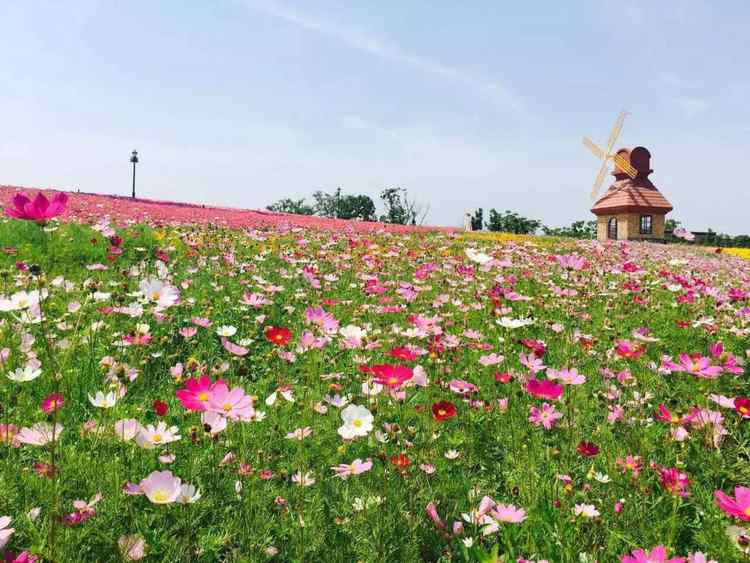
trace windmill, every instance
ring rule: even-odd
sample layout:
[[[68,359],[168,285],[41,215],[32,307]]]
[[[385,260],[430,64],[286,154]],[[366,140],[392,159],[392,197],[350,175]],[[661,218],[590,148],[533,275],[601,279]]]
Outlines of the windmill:
[[[609,169],[609,161],[613,161],[615,169],[619,169],[634,179],[637,175],[637,170],[631,166],[629,160],[617,152],[612,152],[615,144],[620,133],[627,113],[623,111],[619,115],[608,140],[606,151],[597,145],[588,137],[584,136],[583,143],[594,155],[602,161],[602,165],[594,183],[591,195],[592,200],[595,200],[602,184]]]

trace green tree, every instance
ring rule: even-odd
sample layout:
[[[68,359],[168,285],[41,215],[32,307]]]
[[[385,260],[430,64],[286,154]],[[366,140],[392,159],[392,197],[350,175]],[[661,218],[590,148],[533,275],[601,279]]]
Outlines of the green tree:
[[[541,221],[535,219],[531,219],[521,216],[514,212],[507,210],[503,213],[499,213],[494,208],[489,211],[489,219],[487,226],[490,231],[507,232],[517,234],[533,234],[542,226]]]
[[[293,200],[289,198],[285,198],[265,207],[270,211],[282,213],[288,213],[304,215],[313,215],[314,211],[313,207],[305,203],[305,199]]]
[[[484,225],[483,213],[483,209],[481,207],[475,211],[474,215],[471,219],[471,227],[472,231],[478,231],[483,229]]]
[[[379,217],[381,221],[394,224],[411,225],[415,225],[423,223],[429,211],[429,206],[424,206],[409,198],[407,190],[402,188],[392,187],[394,188],[387,188],[381,192],[380,197],[384,204],[385,208],[385,213]]]

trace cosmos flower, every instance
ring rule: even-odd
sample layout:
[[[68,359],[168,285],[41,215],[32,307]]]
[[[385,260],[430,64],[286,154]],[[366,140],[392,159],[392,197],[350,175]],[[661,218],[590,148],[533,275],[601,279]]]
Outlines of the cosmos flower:
[[[456,408],[454,404],[447,401],[441,401],[432,405],[431,409],[433,414],[433,418],[438,421],[441,422],[453,417],[456,416]]]
[[[160,505],[173,503],[177,501],[182,491],[182,483],[180,478],[173,475],[172,472],[168,471],[154,471],[143,480],[140,484],[140,488],[149,500],[154,504]]]
[[[660,545],[655,547],[649,552],[639,549],[634,550],[629,554],[623,555],[619,558],[621,563],[685,563],[685,557],[680,557],[668,558],[666,547]]]
[[[52,393],[45,398],[42,403],[41,408],[44,413],[49,414],[57,410],[61,409],[65,401],[63,395],[59,393]]]
[[[211,389],[206,410],[218,413],[232,420],[249,420],[253,418],[254,414],[253,399],[245,393],[243,389],[239,387],[235,387],[230,390],[224,382],[217,382]]]
[[[11,523],[12,520],[10,516],[2,516],[0,519],[0,549],[2,549],[8,542],[10,538],[13,534],[15,530],[8,527]]]
[[[59,423],[52,425],[45,422],[35,423],[31,428],[22,427],[15,438],[19,443],[39,446],[43,446],[58,439],[63,431],[64,427]]]
[[[564,390],[563,386],[548,380],[540,380],[533,378],[528,380],[525,388],[526,392],[535,397],[550,400],[558,400],[562,395]]]
[[[341,411],[341,417],[344,423],[338,430],[339,435],[346,440],[351,440],[357,437],[362,437],[367,435],[373,428],[374,417],[366,407],[351,404]]]
[[[116,405],[118,398],[117,394],[113,390],[105,394],[101,391],[98,391],[95,396],[88,395],[89,400],[92,405],[99,408],[108,409],[113,407]]]
[[[550,430],[563,416],[563,414],[556,410],[554,406],[544,402],[541,409],[540,409],[535,406],[530,406],[530,414],[528,420],[536,426],[543,426],[546,430]]]
[[[334,472],[336,477],[346,479],[351,476],[359,475],[368,471],[372,468],[373,464],[372,460],[369,458],[364,462],[359,458],[348,464],[337,465],[331,468]]]
[[[717,506],[728,515],[743,521],[750,521],[750,488],[738,486],[735,489],[735,497],[733,498],[719,490],[715,491],[715,498]]]
[[[280,327],[268,326],[265,331],[265,336],[268,341],[277,346],[283,346],[288,343],[291,337],[291,332],[288,328]]]
[[[177,426],[168,427],[164,421],[160,421],[156,426],[150,425],[141,428],[136,438],[136,443],[141,447],[145,449],[150,449],[180,440],[179,430]]]
[[[380,364],[368,369],[375,375],[374,381],[391,389],[396,389],[400,387],[407,381],[413,377],[413,369],[408,367],[389,364]]]
[[[18,219],[34,221],[41,223],[60,215],[65,211],[68,199],[68,194],[61,192],[56,193],[51,201],[40,191],[32,201],[28,196],[21,194],[15,195],[12,200],[12,206],[5,207],[5,215]]]

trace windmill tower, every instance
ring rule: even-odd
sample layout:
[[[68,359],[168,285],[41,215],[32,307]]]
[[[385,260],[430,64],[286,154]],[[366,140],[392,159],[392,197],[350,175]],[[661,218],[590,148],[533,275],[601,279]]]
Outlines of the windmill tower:
[[[591,196],[595,202],[591,210],[597,217],[597,240],[664,240],[665,215],[674,208],[647,177],[651,174],[650,163],[651,153],[644,147],[640,146],[633,149],[622,148],[612,153],[613,149],[623,125],[627,113],[623,112],[619,115],[608,141],[606,150],[602,149],[587,137],[582,138],[584,145],[598,158],[603,162],[594,184]],[[597,199],[598,192],[609,169],[609,161],[613,162],[613,175],[615,180],[606,193]]]

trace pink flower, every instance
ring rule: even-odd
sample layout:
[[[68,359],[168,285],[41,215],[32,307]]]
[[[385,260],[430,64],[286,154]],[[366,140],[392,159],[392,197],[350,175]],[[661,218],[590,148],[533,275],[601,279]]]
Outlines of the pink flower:
[[[750,521],[750,489],[742,486],[737,486],[735,489],[735,498],[730,497],[720,490],[715,491],[715,497],[717,506],[726,513],[731,516],[744,521]]]
[[[140,488],[150,501],[155,504],[167,504],[175,502],[178,498],[181,492],[181,479],[175,476],[169,471],[154,471],[140,483]]]
[[[12,528],[8,528],[12,520],[10,516],[4,516],[0,518],[0,550],[6,545],[10,538],[13,534],[15,530]]]
[[[437,511],[435,504],[431,501],[426,507],[426,511],[431,520],[433,521],[437,528],[441,529],[445,528],[445,524],[440,517]]]
[[[478,387],[472,383],[462,380],[458,379],[454,379],[449,382],[449,389],[452,391],[461,395],[467,395],[478,391]]]
[[[206,410],[218,413],[232,420],[250,420],[254,415],[253,401],[251,397],[245,394],[244,390],[239,387],[235,387],[230,391],[225,382],[217,382],[212,388],[210,394]]]
[[[690,355],[683,353],[679,355],[680,362],[674,371],[682,371],[703,378],[713,379],[721,375],[723,368],[720,366],[712,366],[710,358],[698,354]]]
[[[233,343],[226,338],[222,336],[221,343],[225,350],[236,356],[245,356],[249,351],[248,349],[239,345]]]
[[[689,483],[689,479],[687,474],[678,470],[677,468],[665,468],[656,466],[656,468],[660,475],[660,481],[665,490],[674,495],[682,497],[686,497],[690,495],[688,491]]]
[[[545,402],[540,409],[534,406],[530,407],[530,415],[528,419],[530,422],[536,426],[542,425],[546,430],[550,430],[555,425],[557,421],[563,417],[563,414],[556,410],[554,406]]]
[[[324,332],[328,334],[335,334],[339,328],[339,323],[332,314],[319,307],[308,307],[305,312],[305,317],[308,322],[317,326]]]
[[[540,371],[546,369],[542,359],[538,357],[533,353],[528,354],[521,352],[519,356],[519,360],[521,364],[527,367],[532,374],[535,374]]]
[[[548,380],[540,380],[533,378],[527,382],[525,389],[527,393],[537,398],[552,400],[558,400],[563,393],[564,387]]]
[[[621,563],[685,563],[685,557],[678,557],[667,559],[667,552],[666,547],[660,545],[655,547],[649,552],[639,549],[634,550],[631,554],[621,556],[620,559]]]
[[[42,223],[63,213],[65,210],[68,198],[67,194],[60,192],[54,195],[51,203],[40,191],[32,202],[25,194],[18,194],[12,199],[13,207],[9,207],[5,209],[5,215],[19,219],[36,221]]]
[[[140,535],[122,535],[117,542],[122,556],[125,561],[137,561],[142,559],[145,554],[146,542]]]
[[[548,379],[557,380],[566,385],[580,385],[586,382],[586,377],[578,373],[576,368],[569,369],[565,368],[560,370],[550,369],[547,370]]]
[[[497,504],[491,512],[491,516],[500,522],[517,524],[523,522],[526,518],[526,514],[524,510],[513,505]]]
[[[359,475],[368,471],[372,468],[373,464],[372,460],[369,458],[363,462],[360,458],[354,460],[351,464],[343,464],[330,468],[335,472],[335,476],[344,479],[344,480],[351,476]]]

